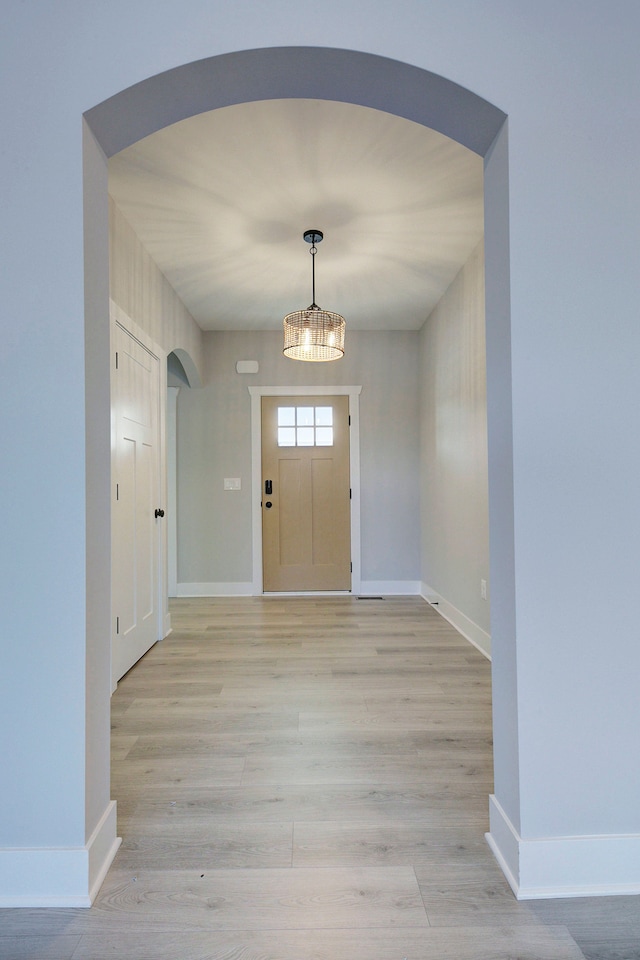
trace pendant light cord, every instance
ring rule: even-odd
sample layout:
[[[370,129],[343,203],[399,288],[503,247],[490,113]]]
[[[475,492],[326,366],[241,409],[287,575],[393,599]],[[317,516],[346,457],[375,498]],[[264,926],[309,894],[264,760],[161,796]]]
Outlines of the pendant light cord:
[[[312,303],[311,307],[317,309],[317,305],[315,299],[315,257],[317,250],[314,240],[310,249],[310,253],[312,257]]]

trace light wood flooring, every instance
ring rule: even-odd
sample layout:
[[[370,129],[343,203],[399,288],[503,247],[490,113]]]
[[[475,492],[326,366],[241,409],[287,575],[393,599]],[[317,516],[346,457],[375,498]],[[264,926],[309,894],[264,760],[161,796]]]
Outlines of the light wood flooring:
[[[420,598],[264,598],[178,600],[172,603],[173,635],[154,647],[121,682],[112,700],[113,796],[117,800],[122,847],[91,910],[0,910],[0,957],[15,960],[452,960],[640,960],[640,897],[517,903],[484,840],[492,781],[490,664]]]

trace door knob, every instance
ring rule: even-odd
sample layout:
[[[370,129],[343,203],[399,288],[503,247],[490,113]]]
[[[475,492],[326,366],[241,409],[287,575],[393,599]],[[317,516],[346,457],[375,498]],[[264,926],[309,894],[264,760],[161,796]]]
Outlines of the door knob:
[[[272,502],[270,501],[266,501],[265,506],[268,510],[269,509],[272,507]]]
[[[155,511],[155,517],[156,519],[160,517],[160,518],[164,517],[165,513],[166,512],[162,509],[157,508]]]

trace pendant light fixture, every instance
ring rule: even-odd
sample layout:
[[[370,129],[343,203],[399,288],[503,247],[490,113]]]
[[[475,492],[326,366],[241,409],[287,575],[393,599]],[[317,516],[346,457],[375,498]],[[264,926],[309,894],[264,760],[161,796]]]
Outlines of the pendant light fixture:
[[[323,233],[319,230],[306,230],[303,235],[304,240],[311,244],[312,268],[312,304],[306,309],[288,314],[283,320],[284,334],[284,355],[292,359],[315,362],[320,362],[340,359],[344,354],[345,320],[341,315],[321,309],[315,302],[315,257],[317,250],[316,245],[322,241]]]

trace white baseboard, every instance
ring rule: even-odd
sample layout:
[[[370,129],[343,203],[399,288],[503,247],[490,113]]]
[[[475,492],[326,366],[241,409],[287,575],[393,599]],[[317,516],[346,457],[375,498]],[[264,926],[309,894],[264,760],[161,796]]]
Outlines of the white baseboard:
[[[422,582],[419,592],[425,600],[429,603],[464,637],[484,655],[487,659],[491,660],[491,636],[459,610],[426,584]]]
[[[177,583],[177,597],[252,596],[256,594],[252,582],[224,582],[220,583]],[[362,581],[357,594],[362,595],[420,595],[420,581]],[[277,595],[300,595],[300,591],[290,594],[280,593]],[[309,595],[317,595],[317,591]]]
[[[408,595],[413,596],[420,595],[420,581],[368,581],[362,580],[358,591],[358,595],[367,596],[374,596],[385,595],[389,596]]]
[[[252,582],[222,582],[218,583],[177,583],[177,597],[217,597],[250,596],[254,594]]]
[[[485,836],[518,900],[584,897],[640,894],[640,835],[557,837],[530,840],[521,838],[496,798],[490,796],[490,832]]]
[[[116,836],[116,802],[110,801],[100,822],[86,845],[78,848],[17,848],[0,850],[0,908],[91,907],[122,840]]]

